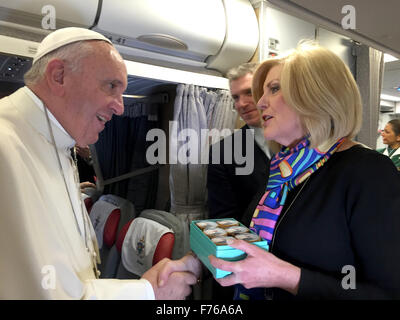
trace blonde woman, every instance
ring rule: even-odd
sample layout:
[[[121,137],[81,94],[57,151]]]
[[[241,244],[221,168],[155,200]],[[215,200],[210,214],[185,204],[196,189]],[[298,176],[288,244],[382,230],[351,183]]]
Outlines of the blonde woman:
[[[262,112],[264,138],[274,140],[284,146],[271,161],[269,179],[265,193],[257,205],[250,227],[269,243],[269,252],[249,243],[239,240],[232,241],[230,246],[246,251],[246,259],[236,262],[229,262],[210,256],[210,261],[215,267],[234,272],[227,277],[217,280],[223,286],[239,284],[236,298],[241,299],[372,299],[400,297],[400,249],[400,216],[398,211],[400,206],[400,179],[390,160],[377,152],[363,147],[352,140],[360,129],[362,116],[362,106],[359,90],[348,67],[333,53],[312,43],[302,43],[299,48],[284,58],[267,60],[258,67],[253,78],[253,94]],[[390,188],[381,187],[389,184]]]

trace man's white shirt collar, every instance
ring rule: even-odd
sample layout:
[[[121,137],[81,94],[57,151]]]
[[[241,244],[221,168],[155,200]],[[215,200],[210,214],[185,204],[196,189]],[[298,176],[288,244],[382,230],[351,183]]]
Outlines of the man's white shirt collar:
[[[254,138],[257,144],[266,155],[270,160],[272,157],[272,153],[263,134],[263,129],[260,127],[254,127],[249,125],[250,128],[254,130]]]

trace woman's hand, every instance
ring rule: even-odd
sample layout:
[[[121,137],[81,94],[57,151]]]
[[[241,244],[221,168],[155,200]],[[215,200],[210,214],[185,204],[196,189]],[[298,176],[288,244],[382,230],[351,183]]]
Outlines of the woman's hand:
[[[290,292],[295,295],[297,292],[300,279],[301,269],[287,262],[280,259],[263,249],[257,246],[242,240],[233,240],[229,244],[231,247],[239,249],[247,253],[247,257],[243,260],[231,262],[216,258],[215,256],[209,256],[210,263],[216,268],[232,272],[232,274],[220,279],[215,279],[223,286],[230,286],[239,283],[248,289],[258,287],[275,287],[283,289]]]

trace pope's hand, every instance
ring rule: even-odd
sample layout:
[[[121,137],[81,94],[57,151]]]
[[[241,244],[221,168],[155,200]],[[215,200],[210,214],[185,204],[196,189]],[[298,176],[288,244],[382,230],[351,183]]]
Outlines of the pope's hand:
[[[201,265],[197,258],[191,255],[188,255],[178,260],[171,260],[166,258],[162,260],[145,273],[142,278],[146,279],[152,284],[156,299],[165,300],[182,300],[191,293],[191,285],[196,284],[197,280],[200,275]]]

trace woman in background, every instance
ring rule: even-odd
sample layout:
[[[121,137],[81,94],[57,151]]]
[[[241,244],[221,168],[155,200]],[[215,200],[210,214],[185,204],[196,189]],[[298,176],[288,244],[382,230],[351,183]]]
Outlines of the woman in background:
[[[383,143],[387,145],[387,148],[378,149],[377,151],[389,157],[393,162],[398,170],[400,171],[400,119],[393,119],[388,122],[385,127],[383,131],[381,132]]]

